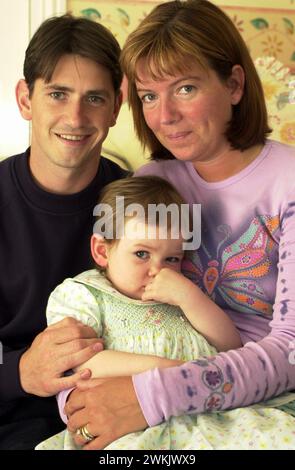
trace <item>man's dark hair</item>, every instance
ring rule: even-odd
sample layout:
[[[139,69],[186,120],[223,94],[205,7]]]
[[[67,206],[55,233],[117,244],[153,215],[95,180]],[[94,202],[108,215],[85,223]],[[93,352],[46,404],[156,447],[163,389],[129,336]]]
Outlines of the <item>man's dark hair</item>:
[[[56,66],[61,57],[67,54],[79,55],[79,56],[90,59],[99,64],[107,68],[110,72],[115,92],[118,93],[122,82],[122,72],[119,63],[120,47],[117,41],[111,32],[102,25],[86,18],[80,17],[75,17],[69,14],[48,19],[43,22],[33,36],[26,51],[24,66],[24,76],[31,95],[33,91],[36,79],[41,78],[47,83],[50,81]]]

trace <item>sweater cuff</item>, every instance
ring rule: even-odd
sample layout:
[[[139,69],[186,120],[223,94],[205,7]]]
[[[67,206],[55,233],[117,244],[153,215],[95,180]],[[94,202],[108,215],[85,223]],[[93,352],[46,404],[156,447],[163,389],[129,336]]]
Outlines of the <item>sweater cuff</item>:
[[[159,393],[161,394],[157,385],[161,383],[161,378],[159,374],[159,369],[152,369],[136,375],[132,377],[133,384],[137,398],[143,414],[147,422],[150,427],[159,424],[165,420],[164,414],[162,413],[160,408],[158,407]],[[149,393],[145,392],[149,389]],[[154,395],[155,399],[152,399]]]
[[[3,362],[0,366],[0,401],[11,401],[20,398],[29,396],[29,394],[24,391],[21,385],[20,378],[19,369],[19,365],[20,359],[23,354],[27,348],[25,348],[15,351],[10,351],[4,352],[3,357]]]

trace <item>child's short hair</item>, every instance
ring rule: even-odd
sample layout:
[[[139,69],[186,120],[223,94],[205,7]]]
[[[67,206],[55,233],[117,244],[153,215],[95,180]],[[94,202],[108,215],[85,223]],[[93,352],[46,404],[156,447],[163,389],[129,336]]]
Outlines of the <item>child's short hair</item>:
[[[156,206],[163,205],[167,210],[166,214],[167,228],[170,231],[173,221],[173,217],[171,213],[168,209],[174,205],[174,208],[178,210],[179,216],[181,213],[181,206],[186,202],[170,182],[156,176],[139,176],[137,177],[127,177],[123,179],[117,180],[105,186],[101,192],[97,208],[101,208],[103,204],[110,207],[110,217],[104,218],[105,224],[103,227],[104,237],[107,242],[113,243],[120,238],[117,225],[118,213],[118,197],[124,197],[124,222],[129,219],[133,218],[134,214],[126,215],[125,210],[133,204],[140,205],[144,212],[144,222],[148,223],[149,211],[151,204]],[[156,212],[155,219],[156,227],[160,225],[161,212]],[[95,210],[95,215],[99,214],[95,221],[99,222],[102,218],[102,214]],[[120,213],[121,218],[123,213]],[[110,227],[104,226],[109,225]]]

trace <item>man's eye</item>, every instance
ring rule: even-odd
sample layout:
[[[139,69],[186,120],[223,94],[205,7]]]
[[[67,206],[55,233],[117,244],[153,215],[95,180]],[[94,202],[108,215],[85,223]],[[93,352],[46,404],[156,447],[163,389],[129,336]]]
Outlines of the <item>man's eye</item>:
[[[146,259],[148,256],[148,252],[141,250],[137,251],[136,251],[135,255],[139,258],[142,259]]]
[[[61,100],[65,98],[65,94],[64,92],[54,91],[55,92],[51,92],[50,95],[54,100]]]
[[[99,104],[103,102],[103,98],[100,96],[94,95],[90,95],[92,96],[88,96],[87,100],[92,104]]]

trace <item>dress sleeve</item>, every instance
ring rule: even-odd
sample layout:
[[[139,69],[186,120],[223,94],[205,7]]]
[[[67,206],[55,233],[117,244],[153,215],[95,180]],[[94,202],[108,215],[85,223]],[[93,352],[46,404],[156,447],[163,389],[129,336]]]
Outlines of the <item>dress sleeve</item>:
[[[73,317],[84,324],[93,328],[99,337],[102,335],[101,316],[101,312],[100,305],[97,299],[87,287],[87,286],[72,279],[67,279],[57,287],[51,294],[48,301],[46,312],[46,314],[48,325],[55,323],[67,317]]]
[[[220,353],[210,358],[202,358],[177,367],[166,369],[156,369],[139,374],[133,377],[133,381],[136,393],[146,419],[150,426],[155,425],[174,416],[190,413],[199,413],[217,410],[223,410],[246,406],[263,401],[295,389],[295,362],[294,358],[295,338],[295,190],[293,196],[281,206],[280,221],[281,234],[279,242],[278,263],[278,274],[275,301],[273,307],[273,318],[270,324],[271,330],[269,334],[258,342],[249,342],[239,349]]]

